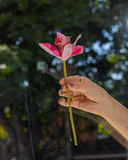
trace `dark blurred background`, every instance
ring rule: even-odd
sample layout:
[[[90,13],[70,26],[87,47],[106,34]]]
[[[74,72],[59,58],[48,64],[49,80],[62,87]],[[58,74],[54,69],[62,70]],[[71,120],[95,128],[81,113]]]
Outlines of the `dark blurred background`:
[[[58,103],[59,98],[58,93],[60,86],[57,79],[47,73],[53,74],[62,72],[61,63],[58,59],[50,55],[40,48],[37,44],[45,42],[53,44],[56,37],[56,33],[59,32],[68,36],[72,36],[72,43],[79,34],[83,34],[81,38],[77,43],[84,46],[84,53],[80,55],[70,58],[67,62],[67,66],[71,66],[76,67],[76,73],[82,76],[86,76],[109,92],[109,94],[118,100],[127,107],[128,107],[128,29],[128,0],[61,0],[0,0],[0,156],[0,160],[57,160],[61,159],[73,160],[74,158],[79,160],[83,159],[101,159],[108,155],[112,155],[107,159],[127,159],[126,151],[126,141],[113,129],[109,125],[105,127],[105,122],[101,117],[82,112],[82,111],[73,110],[76,130],[79,145],[75,147],[73,142],[69,142],[72,136],[70,129],[70,124],[68,112],[62,107]],[[46,68],[48,73],[44,72]]]

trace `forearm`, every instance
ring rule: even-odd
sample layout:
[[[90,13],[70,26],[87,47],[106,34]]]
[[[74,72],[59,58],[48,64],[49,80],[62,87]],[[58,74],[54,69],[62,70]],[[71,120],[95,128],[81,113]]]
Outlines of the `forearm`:
[[[106,100],[106,104],[103,110],[104,110],[102,115],[115,129],[119,132],[128,140],[128,109],[125,107],[123,105],[113,98],[109,96],[109,98],[107,102]]]

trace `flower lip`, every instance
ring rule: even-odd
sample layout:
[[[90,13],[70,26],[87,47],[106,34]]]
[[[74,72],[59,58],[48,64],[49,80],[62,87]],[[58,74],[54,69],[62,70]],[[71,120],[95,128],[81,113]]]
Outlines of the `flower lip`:
[[[72,39],[68,36],[66,37],[60,38],[56,38],[55,41],[55,45],[59,45],[58,46],[60,45],[65,46],[65,45],[70,43],[70,39]]]
[[[56,45],[60,44],[62,40],[60,39],[62,38],[56,38],[55,41],[55,45]]]
[[[70,37],[68,36],[61,38],[56,38],[55,41],[55,45],[57,45],[60,51],[60,55],[61,57],[65,57],[64,53],[64,49],[66,45],[70,44]],[[67,56],[67,53],[66,54]]]

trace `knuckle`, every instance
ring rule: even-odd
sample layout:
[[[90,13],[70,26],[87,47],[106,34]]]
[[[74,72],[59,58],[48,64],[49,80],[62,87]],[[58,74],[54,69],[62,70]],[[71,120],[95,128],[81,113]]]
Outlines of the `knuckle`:
[[[79,82],[80,76],[78,74],[75,76],[78,80]]]
[[[78,73],[76,76],[75,74],[75,77],[79,77]]]
[[[85,84],[87,83],[87,78],[85,77],[82,78],[82,83]]]

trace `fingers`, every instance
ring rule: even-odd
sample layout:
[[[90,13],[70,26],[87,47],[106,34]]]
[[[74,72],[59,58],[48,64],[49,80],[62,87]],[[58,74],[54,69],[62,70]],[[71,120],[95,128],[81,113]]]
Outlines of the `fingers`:
[[[78,92],[86,94],[90,92],[88,91],[94,90],[94,87],[93,82],[89,81],[91,82],[87,81],[86,84],[87,85],[85,85],[81,83],[76,83],[69,81],[68,80],[67,85],[70,91]],[[62,89],[65,93],[66,89],[66,87],[65,83],[62,87]]]
[[[81,109],[82,110],[96,114],[99,114],[101,109],[101,106],[99,102],[101,101],[102,97],[104,97],[104,90],[99,86],[87,78],[85,77],[80,77],[77,75],[78,76],[73,76],[67,77],[67,85],[69,90],[71,101],[71,106],[77,108]],[[59,91],[59,95],[63,97],[67,97],[66,87],[64,78],[62,79],[61,79],[59,83],[62,85],[62,90]],[[67,99],[63,98],[62,97],[59,101],[59,103],[63,106],[68,106],[68,102]]]
[[[85,94],[87,93],[96,87],[96,84],[94,83],[90,80],[88,78],[76,75],[77,76],[73,76],[67,77],[67,81],[68,79],[67,83],[69,90],[74,91],[76,91],[81,92]],[[66,87],[64,78],[62,79],[61,79],[59,83],[62,85],[62,90],[65,91],[66,91]]]
[[[59,90],[58,94],[63,97],[67,97],[67,92],[62,90]],[[70,98],[72,96],[73,92],[71,91],[69,91]]]
[[[82,84],[82,81],[85,77],[80,76],[76,75],[77,76],[73,76],[67,77],[67,80],[73,82],[73,83],[77,83],[81,82]],[[59,82],[61,85],[65,84],[65,79],[64,78],[59,81]]]
[[[59,100],[59,104],[63,106],[67,106],[68,107],[69,106],[68,101],[67,99],[62,98]],[[71,100],[71,102],[72,102],[72,101]],[[71,105],[72,105],[72,104],[71,103]]]
[[[92,101],[88,101],[87,99],[86,103],[84,100],[84,102],[80,102],[79,100],[72,101],[71,99],[71,106],[78,109],[88,112],[98,115],[100,115],[101,111],[101,106],[99,104]],[[62,98],[59,100],[59,104],[63,106],[69,107],[68,100],[64,98]]]

